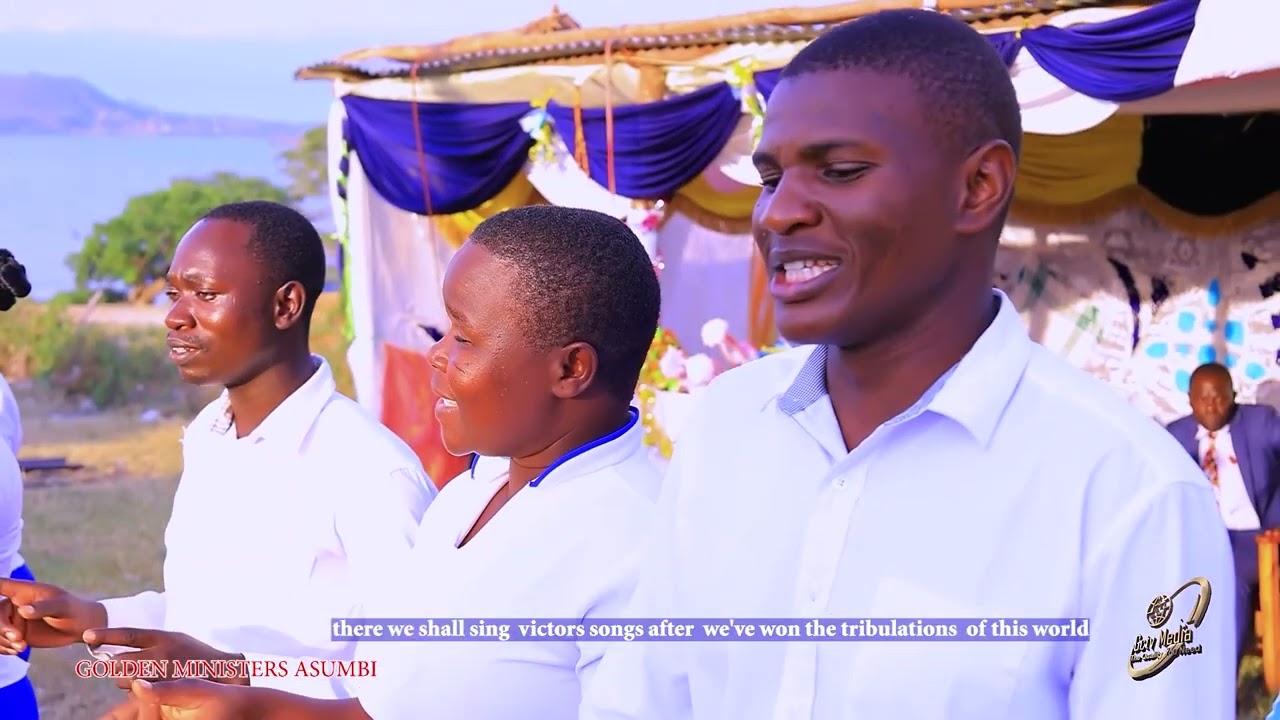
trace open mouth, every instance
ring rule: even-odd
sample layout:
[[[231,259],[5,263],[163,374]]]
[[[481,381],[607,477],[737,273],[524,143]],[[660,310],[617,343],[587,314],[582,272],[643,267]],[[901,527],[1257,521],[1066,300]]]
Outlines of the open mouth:
[[[455,400],[441,396],[440,395],[433,409],[435,415],[438,419],[442,419],[447,416],[454,416],[458,411],[458,406]]]
[[[181,365],[199,352],[196,348],[185,346],[171,346],[168,351],[170,359],[177,364]]]
[[[824,259],[808,259],[786,262],[775,268],[778,278],[785,284],[799,284],[813,280],[833,270],[840,265],[839,261]]]

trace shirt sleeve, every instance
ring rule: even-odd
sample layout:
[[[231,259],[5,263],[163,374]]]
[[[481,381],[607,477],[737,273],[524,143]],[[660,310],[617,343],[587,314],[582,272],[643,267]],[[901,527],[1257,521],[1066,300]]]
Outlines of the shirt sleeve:
[[[1229,542],[1209,484],[1188,482],[1162,483],[1146,497],[1131,504],[1135,511],[1123,514],[1086,549],[1082,613],[1091,620],[1090,637],[1077,658],[1069,695],[1070,717],[1091,720],[1127,720],[1140,717],[1186,720],[1235,717],[1237,661],[1235,572]],[[1187,653],[1176,657],[1164,669],[1142,678],[1140,670],[1151,667],[1168,648],[1184,642]],[[1197,617],[1197,603],[1204,603],[1203,617]]]
[[[401,467],[361,488],[361,493],[346,495],[336,515],[336,530],[354,581],[362,588],[378,587],[388,579],[404,571],[405,556],[412,547],[423,515],[437,494],[436,488],[420,467]]]
[[[583,698],[579,720],[693,720],[685,659],[685,645],[677,641],[610,642],[582,688]],[[682,617],[676,595],[678,566],[680,487],[683,481],[681,453],[677,450],[665,476],[657,510],[657,523],[649,544],[640,557],[639,578],[624,617],[640,619]]]
[[[146,591],[132,596],[101,600],[106,613],[108,627],[122,628],[124,627],[159,630],[163,630],[166,612],[165,594],[163,592]],[[101,659],[105,659],[124,652],[136,652],[138,648],[106,645],[102,645],[95,651],[91,649],[90,654]]]

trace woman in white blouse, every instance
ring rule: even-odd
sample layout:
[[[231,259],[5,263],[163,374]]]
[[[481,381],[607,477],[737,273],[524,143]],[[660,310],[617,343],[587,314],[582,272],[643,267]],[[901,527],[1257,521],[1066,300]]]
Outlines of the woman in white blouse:
[[[34,579],[19,553],[22,537],[23,477],[17,461],[17,453],[22,440],[21,420],[12,391],[4,377],[0,374],[0,571],[6,576],[21,579]],[[33,720],[39,716],[34,692],[27,675],[29,654],[28,650],[17,656],[0,656],[0,707],[6,720]],[[10,310],[19,298],[26,297],[31,289],[24,268],[9,251],[0,249],[0,311]]]

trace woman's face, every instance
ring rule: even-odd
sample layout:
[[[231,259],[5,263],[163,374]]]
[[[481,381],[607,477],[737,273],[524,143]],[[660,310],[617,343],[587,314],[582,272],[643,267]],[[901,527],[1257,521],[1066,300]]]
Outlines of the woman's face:
[[[451,327],[429,351],[432,368],[431,389],[440,398],[435,408],[445,448],[455,456],[474,452],[485,456],[522,457],[541,450],[539,438],[546,436],[555,398],[553,387],[558,378],[556,352],[545,350],[527,332],[534,325],[526,320],[526,309],[514,299],[527,296],[519,288],[520,278],[509,265],[494,258],[484,247],[466,242],[456,253],[445,274],[442,292]]]

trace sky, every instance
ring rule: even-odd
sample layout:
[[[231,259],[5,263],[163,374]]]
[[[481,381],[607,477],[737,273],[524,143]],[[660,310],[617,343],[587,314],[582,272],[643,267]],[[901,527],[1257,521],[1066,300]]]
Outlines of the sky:
[[[358,48],[391,44],[428,44],[459,35],[514,28],[549,13],[553,3],[541,0],[469,0],[460,4],[419,0],[224,0],[212,4],[167,0],[55,0],[46,3],[0,0],[0,73],[40,72],[84,78],[114,97],[177,112],[230,114],[294,122],[324,120],[330,88],[322,81],[297,82],[291,77],[296,69]],[[619,0],[567,0],[558,6],[584,26],[661,22],[775,8],[778,0],[648,0],[624,3]],[[792,0],[787,6],[821,6],[832,0]],[[465,6],[467,13],[443,14],[440,7]]]

